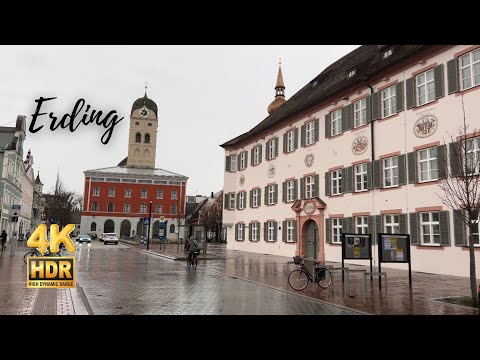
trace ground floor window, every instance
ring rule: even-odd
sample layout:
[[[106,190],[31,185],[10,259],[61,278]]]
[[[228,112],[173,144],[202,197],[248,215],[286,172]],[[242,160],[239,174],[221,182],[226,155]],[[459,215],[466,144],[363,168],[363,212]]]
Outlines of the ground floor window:
[[[421,236],[422,244],[427,245],[440,244],[440,233],[439,216],[439,212],[427,212],[423,213],[420,213],[420,222]]]
[[[384,232],[390,234],[396,234],[400,232],[399,218],[399,214],[387,214],[389,215],[384,215]]]
[[[333,232],[332,243],[341,243],[342,223],[343,219],[341,218],[333,218],[332,221],[332,230]]]

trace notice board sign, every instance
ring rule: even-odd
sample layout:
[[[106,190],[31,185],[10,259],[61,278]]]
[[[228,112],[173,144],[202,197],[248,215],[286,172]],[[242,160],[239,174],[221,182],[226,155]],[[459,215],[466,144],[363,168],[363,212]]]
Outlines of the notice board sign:
[[[410,234],[392,234],[378,233],[379,255],[379,261],[386,263],[410,263]]]
[[[371,234],[358,234],[342,233],[342,251],[343,259],[358,259],[369,260],[372,258],[371,245]]]

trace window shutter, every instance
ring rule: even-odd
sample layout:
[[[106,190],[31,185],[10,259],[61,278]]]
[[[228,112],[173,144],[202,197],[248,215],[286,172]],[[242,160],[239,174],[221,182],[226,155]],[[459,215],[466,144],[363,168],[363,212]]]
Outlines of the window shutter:
[[[269,145],[270,141],[267,141],[266,144],[265,159],[267,161],[269,160],[268,156],[269,150],[268,152],[269,148]]]
[[[246,169],[248,166],[248,151],[245,151],[245,165],[244,169]]]
[[[231,166],[231,160],[230,156],[226,156],[226,172],[230,172]]]
[[[261,202],[261,188],[259,188],[257,189],[258,193],[258,205],[260,208]]]
[[[454,93],[458,91],[458,86],[459,80],[458,81],[457,63],[457,59],[453,59],[447,62],[448,91],[448,95]]]
[[[440,244],[443,246],[451,246],[450,240],[449,221],[449,211],[440,211],[439,214],[440,236]]]
[[[373,162],[373,187],[376,189],[381,188],[381,162],[380,160],[376,160],[374,161]]]
[[[253,190],[250,190],[249,193],[249,203],[251,209],[253,206]]]
[[[262,163],[262,145],[259,145],[259,164]]]
[[[277,136],[274,140],[275,142],[275,158],[278,157],[278,153],[279,139]]]
[[[374,238],[376,235],[374,225],[374,216],[368,216],[368,233],[372,235],[372,243]]]
[[[352,166],[345,168],[345,177],[343,177],[343,172],[342,175],[342,183],[345,184],[345,191],[343,192],[350,193],[351,193],[353,189],[353,166]]]
[[[454,230],[455,242],[455,246],[466,246],[467,244],[465,234],[465,224],[462,219],[460,214],[464,213],[462,209],[456,209],[453,214],[454,218]]]
[[[445,179],[447,175],[447,170],[446,151],[446,145],[439,145],[437,148],[437,158],[438,178],[441,179]]]
[[[326,172],[325,175],[325,194],[326,196],[330,196],[331,195],[330,184],[330,172]]]
[[[314,184],[314,197],[318,197],[320,196],[319,191],[319,174],[316,174],[314,178],[315,183]]]
[[[305,197],[305,188],[304,183],[305,181],[303,177],[301,178],[300,179],[300,199],[304,199]]]
[[[341,108],[341,116],[342,128],[342,132],[347,131],[348,129],[348,122],[347,107],[345,106]]]
[[[238,240],[238,224],[235,224],[235,240]]]
[[[283,221],[282,224],[282,241],[285,242],[287,241],[287,221]]]
[[[306,125],[302,125],[301,128],[301,146],[304,147],[305,145],[306,129]]]
[[[287,183],[286,181],[282,183],[282,200],[285,204],[287,201]]]
[[[294,149],[298,149],[298,136],[299,138],[298,132],[298,128],[295,128],[294,131]]]
[[[250,152],[251,158],[251,166],[254,166],[254,151],[255,147],[253,147]]]
[[[410,109],[414,107],[415,105],[415,98],[414,79],[413,77],[406,80],[406,105],[407,109]]]
[[[372,189],[373,187],[373,177],[372,162],[368,162],[367,165],[367,187],[368,189]]]
[[[265,190],[264,197],[264,204],[267,205],[269,204],[268,199],[268,186],[267,186],[263,189]]]
[[[224,209],[227,210],[229,209],[229,195],[228,193],[224,195]]]
[[[444,67],[442,63],[434,68],[434,75],[435,95],[435,99],[438,99],[444,97]]]
[[[326,222],[325,231],[326,243],[331,243],[331,219],[328,219],[328,218],[324,221]]]
[[[341,168],[341,187],[340,192],[343,193],[348,192],[346,191],[347,183],[346,185],[347,173],[347,168],[343,168],[342,170]]]
[[[249,233],[248,240],[251,241],[252,241],[252,222],[250,222],[249,225]]]
[[[274,204],[277,204],[278,202],[278,184],[275,184],[274,187]]]
[[[348,230],[350,233],[354,233],[354,221],[353,217],[349,217],[348,220]]]
[[[402,81],[396,84],[396,103],[397,113],[398,113],[404,110],[404,82]]]
[[[298,199],[298,179],[295,179],[294,182],[293,195],[293,199],[296,200]]]
[[[347,125],[346,131],[347,130],[349,130],[353,128],[353,106],[354,105],[350,104],[346,106]]]
[[[331,135],[331,114],[329,113],[325,115],[325,138],[329,138]],[[303,145],[303,142],[302,143]]]
[[[409,214],[410,222],[410,235],[411,245],[415,245],[419,244],[418,233],[418,213],[414,212],[413,212]]]
[[[297,220],[293,221],[293,241],[296,242],[297,240],[297,221],[295,221]]]
[[[266,222],[264,222],[264,241],[268,241],[268,223]]]
[[[416,152],[410,152],[407,154],[408,162],[408,182],[411,184],[416,182],[417,181],[416,176],[416,170],[417,166],[416,161]]]
[[[278,222],[273,222],[274,227],[273,238],[274,236],[274,241],[277,241],[278,227]]]
[[[372,243],[374,244],[378,243],[377,242],[378,233],[382,233],[382,216],[380,215],[375,215],[375,231],[376,233],[372,240]]]
[[[314,121],[314,140],[315,142],[319,141],[319,120],[317,117]]]
[[[463,173],[462,168],[462,155],[461,157],[462,149],[461,142],[453,142],[449,144],[449,150],[450,166],[451,176],[454,177],[459,176]]]
[[[399,222],[400,232],[401,234],[405,234],[408,233],[407,222],[407,214],[399,214]]]
[[[283,152],[284,154],[287,153],[287,133],[284,133],[283,136]]]
[[[348,218],[343,218],[342,223],[342,233],[348,233],[349,231],[349,219],[352,219],[347,217]]]
[[[239,201],[240,193],[237,193],[236,196],[236,208],[238,211],[239,207]]]
[[[406,155],[404,154],[398,156],[399,177],[399,185],[404,185],[407,183],[406,164]]]
[[[372,115],[371,102],[371,95],[368,95],[366,98],[366,117],[367,123],[371,122]]]
[[[380,118],[380,93],[378,92],[376,92],[371,95],[372,97],[372,120],[376,120]]]

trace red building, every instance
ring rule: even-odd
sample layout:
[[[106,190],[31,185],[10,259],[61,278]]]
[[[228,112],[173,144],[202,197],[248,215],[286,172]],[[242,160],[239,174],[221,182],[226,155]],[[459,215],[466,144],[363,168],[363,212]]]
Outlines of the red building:
[[[166,235],[168,240],[175,240],[179,237],[184,238],[182,226],[185,220],[185,201],[187,177],[159,168],[155,168],[156,141],[158,124],[157,113],[157,105],[146,95],[142,98],[137,99],[131,109],[128,151],[128,156],[116,166],[84,171],[85,177],[83,210],[81,216],[81,233],[101,233],[115,232],[122,238],[138,238],[143,234],[147,234],[147,226],[143,226],[143,218],[148,218],[151,206],[152,219],[151,238],[158,238],[159,232],[159,216],[165,217],[166,225]]]

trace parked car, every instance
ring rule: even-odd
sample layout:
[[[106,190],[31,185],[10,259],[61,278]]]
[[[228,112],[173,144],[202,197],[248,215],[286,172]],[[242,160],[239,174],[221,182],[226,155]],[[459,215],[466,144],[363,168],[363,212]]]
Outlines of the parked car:
[[[101,233],[99,237],[99,241],[103,242],[106,234],[105,233]]]
[[[86,242],[91,243],[91,239],[90,235],[84,234],[83,235],[79,235],[77,238],[77,240],[81,245],[81,243]]]
[[[90,238],[93,240],[98,238],[97,234],[93,232],[89,234]]]
[[[119,240],[117,234],[115,233],[106,233],[104,239],[104,244],[106,245],[108,243],[115,243],[113,244],[118,245]]]

